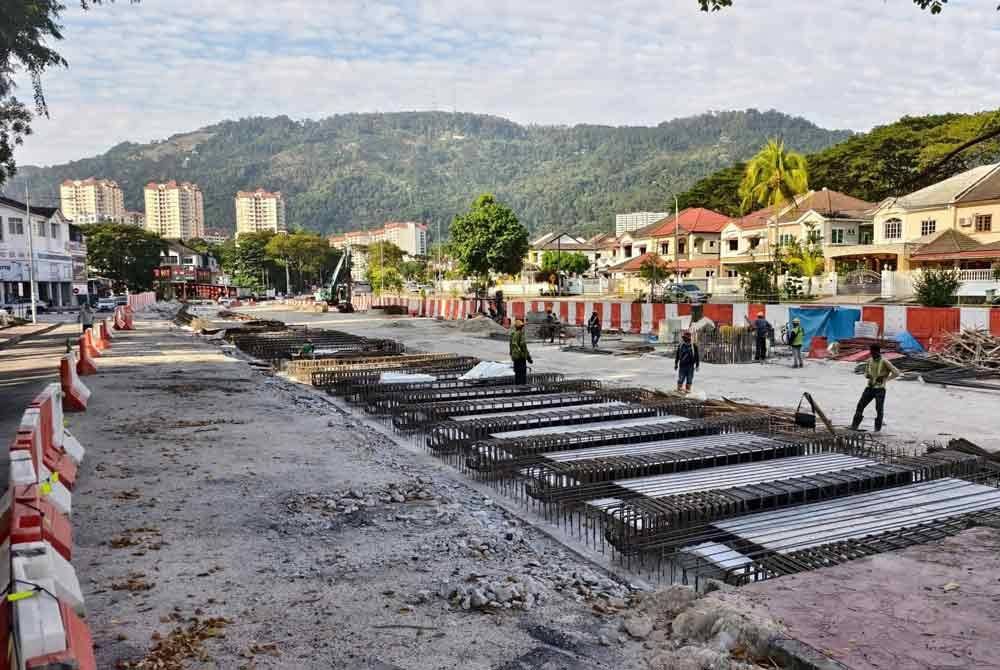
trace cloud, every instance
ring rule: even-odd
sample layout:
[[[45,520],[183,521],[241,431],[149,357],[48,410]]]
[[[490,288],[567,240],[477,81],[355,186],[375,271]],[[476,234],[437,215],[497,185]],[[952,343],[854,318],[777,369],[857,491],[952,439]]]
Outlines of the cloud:
[[[52,118],[35,121],[35,132],[16,156],[21,164],[49,164],[96,154],[121,141],[147,141],[229,118],[285,114],[297,119],[347,112],[449,109],[495,114],[524,123],[646,125],[711,109],[773,108],[810,119],[826,127],[864,129],[905,115],[1000,108],[1000,69],[987,66],[1000,61],[999,14],[988,0],[953,3],[938,17],[920,11],[907,1],[841,0],[823,3],[772,0],[740,0],[733,9],[708,15],[698,11],[696,0],[577,0],[470,2],[455,0],[369,0],[365,2],[178,0],[150,0],[137,5],[118,3],[83,12],[73,8],[64,15],[66,39],[59,46],[71,65],[44,78]]]

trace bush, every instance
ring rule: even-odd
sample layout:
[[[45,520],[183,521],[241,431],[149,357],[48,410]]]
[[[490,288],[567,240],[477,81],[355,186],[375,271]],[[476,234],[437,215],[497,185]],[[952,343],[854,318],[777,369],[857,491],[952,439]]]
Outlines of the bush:
[[[956,269],[941,269],[931,268],[923,270],[916,275],[913,284],[917,299],[923,306],[932,307],[943,307],[953,305],[955,294],[961,285],[960,272]]]

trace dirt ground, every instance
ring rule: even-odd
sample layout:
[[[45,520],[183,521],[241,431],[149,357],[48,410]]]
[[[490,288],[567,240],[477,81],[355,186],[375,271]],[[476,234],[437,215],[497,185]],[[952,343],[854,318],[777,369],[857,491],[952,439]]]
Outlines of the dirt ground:
[[[100,668],[463,668],[637,668],[643,644],[622,629],[622,616],[632,604],[632,590],[523,523],[427,455],[408,452],[307,389],[258,371],[211,344],[162,322],[139,321],[139,330],[116,338],[111,354],[99,360],[100,374],[86,379],[93,393],[87,413],[70,415],[69,427],[89,450],[74,494],[75,566],[83,586]],[[195,639],[195,657],[188,666],[155,665]]]
[[[810,392],[835,424],[849,425],[864,384],[853,363],[808,360],[803,370],[792,369],[790,358],[777,358],[767,364],[721,365],[703,364],[695,377],[694,389],[710,396],[795,408],[804,391]],[[888,443],[913,447],[932,442],[944,442],[953,437],[964,437],[992,451],[1000,450],[1000,425],[993,410],[1000,405],[1000,400],[994,392],[944,388],[913,381],[897,381],[890,384],[886,404],[886,421],[881,438]],[[288,323],[340,329],[354,333],[398,339],[410,346],[424,351],[466,354],[497,360],[507,360],[507,343],[462,332],[455,324],[427,319],[375,317],[366,314],[312,313],[296,312],[277,305],[257,308],[242,308],[238,311],[282,320]],[[651,355],[630,357],[591,355],[558,350],[557,346],[539,343],[531,346],[536,371],[593,377],[607,381],[668,389],[675,384],[672,359]],[[870,406],[861,428],[873,428],[874,405]]]

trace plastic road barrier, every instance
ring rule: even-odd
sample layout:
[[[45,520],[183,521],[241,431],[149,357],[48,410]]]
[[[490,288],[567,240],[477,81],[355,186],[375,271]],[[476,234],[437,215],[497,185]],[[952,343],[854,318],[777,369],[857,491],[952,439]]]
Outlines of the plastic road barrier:
[[[60,363],[60,381],[63,393],[63,411],[85,411],[91,394],[89,389],[85,386],[78,376],[76,368],[76,358],[74,353],[70,352],[62,357]]]

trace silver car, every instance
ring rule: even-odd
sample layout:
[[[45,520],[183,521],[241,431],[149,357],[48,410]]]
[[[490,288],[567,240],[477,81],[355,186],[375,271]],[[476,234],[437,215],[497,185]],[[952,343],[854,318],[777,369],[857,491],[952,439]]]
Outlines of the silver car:
[[[666,292],[667,297],[676,302],[696,304],[706,303],[712,295],[704,293],[696,284],[672,284],[667,287]]]

